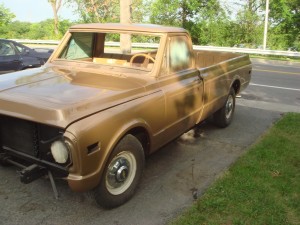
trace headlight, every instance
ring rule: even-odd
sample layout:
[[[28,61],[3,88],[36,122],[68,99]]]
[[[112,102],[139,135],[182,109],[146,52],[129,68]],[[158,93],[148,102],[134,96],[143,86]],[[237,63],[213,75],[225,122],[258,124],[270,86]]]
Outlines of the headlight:
[[[57,163],[61,163],[62,164],[67,162],[69,157],[69,152],[66,144],[62,141],[56,141],[52,143],[51,148],[51,152],[54,159]]]

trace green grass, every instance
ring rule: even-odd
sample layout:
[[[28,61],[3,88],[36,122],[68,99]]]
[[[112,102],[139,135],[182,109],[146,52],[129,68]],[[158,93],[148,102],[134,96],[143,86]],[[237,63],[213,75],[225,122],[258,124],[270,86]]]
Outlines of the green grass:
[[[205,225],[276,225],[292,224],[290,225],[300,224],[300,114],[292,113],[288,113],[269,130],[261,139],[258,143],[251,147],[247,153],[243,156],[219,179],[206,192],[197,202],[181,216],[171,223],[177,225],[181,224],[186,225],[190,224]]]

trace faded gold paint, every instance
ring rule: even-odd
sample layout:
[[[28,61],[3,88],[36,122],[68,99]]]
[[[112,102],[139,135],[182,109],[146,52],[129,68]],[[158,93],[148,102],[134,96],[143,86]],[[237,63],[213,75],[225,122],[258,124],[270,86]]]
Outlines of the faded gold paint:
[[[205,119],[223,106],[230,89],[234,82],[238,82],[238,91],[242,91],[249,84],[251,75],[251,63],[248,56],[231,53],[221,53],[209,51],[193,51],[191,40],[187,32],[183,28],[166,27],[154,25],[87,24],[72,26],[62,40],[60,44],[45,65],[40,68],[0,76],[0,114],[7,115],[59,127],[65,130],[64,136],[71,146],[72,165],[69,169],[69,174],[66,178],[71,188],[76,191],[85,191],[94,188],[99,182],[105,165],[110,153],[123,136],[134,131],[142,132],[148,139],[147,143],[143,143],[146,153],[151,153]],[[156,53],[155,63],[150,71],[139,68],[126,68],[123,60],[109,60],[109,65],[101,65],[103,59],[96,59],[88,61],[72,61],[59,59],[61,52],[70,39],[72,32],[88,32],[101,33],[110,31],[114,32],[150,34],[158,35],[161,39],[160,46]],[[168,49],[170,37],[178,37],[182,40],[186,39],[190,53],[190,62],[185,70],[174,72],[169,69],[165,60],[169,55]],[[98,147],[88,154],[87,147],[96,143]],[[105,41],[102,37],[98,41]]]

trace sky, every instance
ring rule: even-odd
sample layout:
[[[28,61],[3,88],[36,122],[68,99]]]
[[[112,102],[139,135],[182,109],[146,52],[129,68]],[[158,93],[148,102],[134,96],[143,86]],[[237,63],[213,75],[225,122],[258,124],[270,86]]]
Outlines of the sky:
[[[0,0],[0,4],[3,4],[5,8],[8,8],[11,12],[15,14],[16,18],[13,20],[17,20],[25,22],[39,22],[46,19],[53,18],[53,14],[51,5],[48,2],[48,0]],[[68,19],[72,21],[77,19],[77,18],[74,14],[74,8],[69,8],[63,5],[59,11],[59,18],[64,19]]]
[[[53,18],[53,14],[51,6],[48,0],[0,0],[0,4],[3,4],[5,8],[7,8],[16,15],[14,20],[18,20],[24,22],[39,22],[48,19]],[[74,15],[74,7],[69,7],[62,5],[61,9],[60,9],[58,14],[60,19],[68,19],[74,21],[78,19],[78,16]],[[235,16],[236,6],[232,5],[232,2],[236,2],[236,0],[220,0],[221,3],[225,3],[232,6],[233,11],[233,17]]]

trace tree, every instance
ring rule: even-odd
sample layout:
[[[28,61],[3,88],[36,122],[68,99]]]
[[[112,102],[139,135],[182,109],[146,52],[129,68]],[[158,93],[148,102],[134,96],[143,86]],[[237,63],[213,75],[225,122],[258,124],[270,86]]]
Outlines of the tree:
[[[65,0],[69,5],[73,4],[77,7],[75,11],[79,16],[83,23],[91,23],[96,22],[100,23],[111,22],[120,22],[120,0]],[[145,14],[146,10],[143,4],[143,0],[132,0],[131,8],[132,10],[132,21],[134,22],[136,21],[141,22]]]
[[[13,39],[15,38],[26,39],[46,39],[44,40],[60,39],[64,34],[69,27],[70,27],[71,23],[69,20],[61,20],[60,23],[59,30],[59,34],[57,35],[56,36],[53,32],[54,28],[54,24],[52,19],[48,19],[37,23],[24,22],[20,21],[14,21],[10,23],[5,26],[5,34],[3,34],[4,39],[5,38],[9,38]]]
[[[221,35],[224,29],[222,27],[223,21],[227,21],[225,13],[220,4],[218,0],[155,0],[151,6],[151,14],[150,19],[151,23],[161,24],[165,25],[178,26],[182,27],[190,31],[192,38],[194,43],[199,44],[207,44],[212,43],[216,41],[216,37]],[[220,37],[217,39],[222,40],[222,38]]]
[[[28,38],[28,34],[30,31],[30,29],[31,23],[28,22],[14,21],[6,25],[6,31],[5,38],[16,38],[16,37],[21,39],[22,38]]]
[[[62,0],[48,0],[48,1],[51,5],[53,11],[54,17],[54,29],[55,35],[58,35],[59,33],[59,23],[58,12],[61,6],[62,2]]]
[[[9,9],[5,8],[3,4],[0,4],[0,26],[5,25],[6,25],[10,22],[11,22],[14,17],[15,19],[15,15],[12,12],[11,13]]]
[[[119,0],[65,0],[70,4],[75,4],[77,8],[76,11],[77,12],[84,23],[101,22],[101,23],[106,22],[113,22],[118,21],[119,17]]]
[[[291,47],[300,50],[300,0],[272,0],[270,3],[270,15],[269,13],[270,21],[270,27],[269,44],[271,48],[278,49],[287,49]]]
[[[0,34],[3,34],[5,29],[6,25],[10,23],[15,16],[9,9],[5,8],[3,4],[0,4]]]
[[[219,0],[161,0],[157,0],[152,3],[151,9],[151,22],[156,23],[181,26],[185,28],[187,23],[190,21],[196,22],[200,15],[200,12],[206,14],[205,11],[210,11],[210,13],[214,10],[216,14],[222,10],[218,1]]]
[[[255,45],[258,43],[262,43],[263,41],[263,25],[264,17],[261,10],[263,5],[264,4],[260,1],[254,0],[247,0],[245,5],[244,3],[242,10],[239,11],[237,15],[238,30],[236,30],[236,34],[239,39],[238,38],[238,43],[248,44],[248,47],[253,47],[250,45]]]
[[[131,11],[132,21],[134,23],[139,23],[148,22],[149,17],[150,13],[150,4],[151,0],[132,0],[131,8],[132,12]]]
[[[269,27],[269,32],[267,44],[270,49],[287,49],[291,47],[300,50],[300,0],[270,0]],[[257,46],[263,44],[263,23],[265,12],[266,0],[245,0],[247,1],[236,0],[234,4],[238,4],[240,9],[236,17],[231,24],[231,30],[235,35],[229,38],[237,44],[245,44],[251,47]]]

